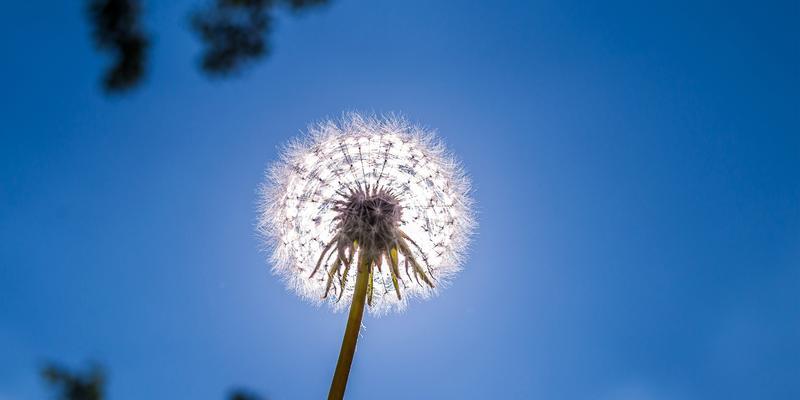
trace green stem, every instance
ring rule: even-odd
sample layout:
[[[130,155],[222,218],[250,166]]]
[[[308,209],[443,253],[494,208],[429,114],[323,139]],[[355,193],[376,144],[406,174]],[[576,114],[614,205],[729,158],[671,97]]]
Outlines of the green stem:
[[[360,258],[359,264],[353,297],[337,364],[331,385],[328,398],[330,400],[338,400],[343,399],[348,378],[361,325],[366,297],[369,278],[370,264],[368,260]]]

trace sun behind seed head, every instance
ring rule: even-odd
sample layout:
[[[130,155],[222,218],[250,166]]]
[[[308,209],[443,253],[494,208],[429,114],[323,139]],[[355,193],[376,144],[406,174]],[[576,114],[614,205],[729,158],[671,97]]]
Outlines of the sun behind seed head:
[[[460,263],[475,225],[469,192],[470,184],[461,167],[433,134],[397,116],[366,116],[351,112],[339,120],[328,120],[310,127],[306,135],[290,143],[279,160],[268,170],[267,181],[261,188],[259,230],[272,252],[273,270],[301,297],[314,302],[326,301],[335,310],[345,309],[351,302],[359,257],[364,257],[370,266],[368,301],[370,312],[374,314],[403,310],[411,298],[426,298],[446,284],[460,270]]]

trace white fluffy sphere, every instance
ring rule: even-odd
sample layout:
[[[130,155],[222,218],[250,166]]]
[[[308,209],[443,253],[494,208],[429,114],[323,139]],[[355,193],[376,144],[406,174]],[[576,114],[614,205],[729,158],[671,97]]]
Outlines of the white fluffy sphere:
[[[311,126],[305,136],[289,143],[278,162],[268,170],[267,179],[261,190],[259,230],[272,252],[273,271],[285,281],[288,287],[304,298],[316,302],[325,301],[338,311],[345,308],[351,303],[357,267],[349,268],[354,252],[365,252],[373,258],[369,304],[370,313],[377,314],[404,309],[411,298],[426,298],[448,283],[458,271],[474,226],[470,184],[461,167],[433,134],[398,117],[366,117],[352,112],[338,121],[330,120]],[[389,199],[365,211],[354,211],[353,198],[382,200],[381,195]],[[392,245],[396,250],[396,265],[389,256]],[[399,210],[385,209],[388,203],[399,204]],[[360,236],[379,239],[357,241]],[[350,222],[345,228],[343,211]]]

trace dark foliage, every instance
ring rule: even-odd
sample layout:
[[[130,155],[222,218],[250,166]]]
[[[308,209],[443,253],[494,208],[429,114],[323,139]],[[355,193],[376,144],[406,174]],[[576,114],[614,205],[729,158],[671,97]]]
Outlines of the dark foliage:
[[[302,10],[309,7],[314,6],[326,4],[329,0],[285,0],[284,2],[292,9],[296,11]]]
[[[85,373],[74,373],[62,367],[52,364],[45,367],[42,371],[42,376],[47,383],[51,386],[55,394],[57,400],[101,400],[105,399],[105,374],[102,368],[96,365],[92,367]],[[229,400],[267,400],[254,393],[241,389],[232,390],[228,397]]]
[[[192,26],[205,45],[201,63],[203,70],[211,75],[227,75],[240,70],[243,66],[268,54],[270,49],[267,40],[267,36],[271,28],[274,7],[285,6],[296,12],[310,7],[325,4],[329,0],[216,0],[206,7],[195,12],[191,18]]]
[[[238,389],[231,392],[228,398],[230,400],[266,400],[261,397],[251,392],[240,389]]]
[[[201,63],[203,70],[213,75],[223,75],[232,73],[241,68],[243,64],[257,59],[268,53],[265,37],[269,30],[271,18],[268,12],[270,4],[269,0],[218,0],[215,4],[207,8],[196,12],[192,17],[192,26],[206,46]]]
[[[120,91],[133,87],[141,80],[144,75],[149,41],[142,29],[140,24],[141,8],[138,0],[89,0],[88,15],[92,29],[92,34],[95,44],[100,50],[111,53],[114,57],[114,61],[104,74],[103,85],[106,90],[111,92]]]
[[[43,369],[42,374],[43,378],[52,386],[56,394],[56,399],[61,400],[102,400],[104,397],[105,377],[102,369],[96,366],[91,368],[89,371],[83,374],[75,374],[59,366],[51,365]]]
[[[245,66],[269,54],[268,35],[271,29],[274,11],[276,7],[285,7],[295,12],[326,4],[330,0],[208,0],[209,4],[191,13],[191,26],[205,46],[201,59],[202,70],[210,76],[227,76],[239,71]],[[142,28],[141,20],[142,8],[139,0],[88,0],[88,15],[92,30],[93,39],[97,48],[114,55],[114,61],[104,74],[103,85],[108,92],[122,92],[139,84],[144,76],[150,40]]]

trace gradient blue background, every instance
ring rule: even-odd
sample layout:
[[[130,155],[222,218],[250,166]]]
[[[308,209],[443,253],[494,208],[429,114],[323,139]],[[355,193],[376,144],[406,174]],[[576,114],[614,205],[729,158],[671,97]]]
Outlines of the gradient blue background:
[[[256,188],[281,145],[312,121],[347,110],[396,111],[438,131],[473,176],[480,226],[464,271],[449,289],[431,301],[412,304],[406,314],[366,320],[348,390],[351,399],[586,399],[617,400],[711,399],[799,399],[800,387],[800,2],[789,2],[377,1],[334,0],[331,6],[299,16],[279,15],[272,57],[232,81],[208,81],[195,69],[199,45],[187,29],[186,13],[200,1],[147,1],[146,25],[155,35],[150,74],[144,87],[123,98],[104,98],[96,82],[106,60],[92,50],[80,1],[6,2],[0,15],[0,121],[0,400],[39,399],[46,395],[37,370],[49,359],[77,368],[94,359],[110,368],[110,399],[222,399],[232,386],[246,386],[277,400],[325,397],[347,316],[304,304],[272,277],[254,232]]]

